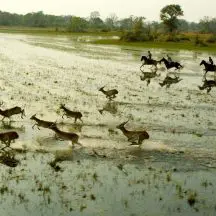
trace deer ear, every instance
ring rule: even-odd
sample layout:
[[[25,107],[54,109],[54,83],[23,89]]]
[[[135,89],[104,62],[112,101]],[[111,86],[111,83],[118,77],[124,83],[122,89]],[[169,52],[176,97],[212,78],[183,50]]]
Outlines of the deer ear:
[[[124,124],[128,123],[129,120],[129,118],[128,120],[120,124],[126,125]]]

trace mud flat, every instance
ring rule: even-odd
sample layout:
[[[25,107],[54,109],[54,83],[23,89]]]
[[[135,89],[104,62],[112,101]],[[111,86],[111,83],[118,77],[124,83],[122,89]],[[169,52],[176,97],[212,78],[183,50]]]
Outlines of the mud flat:
[[[152,49],[153,57],[158,60],[168,53],[177,61],[185,66],[178,74],[182,80],[169,88],[161,87],[158,82],[163,81],[167,73],[163,64],[159,65],[158,76],[152,79],[148,85],[140,79],[140,55],[145,54],[147,50],[132,50],[114,46],[93,45],[81,42],[78,37],[50,36],[40,36],[0,34],[0,65],[1,110],[17,105],[25,109],[26,117],[22,120],[19,115],[12,117],[13,122],[5,121],[0,124],[1,131],[15,130],[19,135],[19,139],[11,145],[15,153],[14,163],[10,163],[0,156],[1,168],[0,172],[1,178],[0,191],[2,195],[0,212],[4,215],[184,215],[214,215],[216,211],[215,193],[216,143],[216,128],[215,97],[216,91],[214,87],[208,95],[205,90],[200,91],[198,85],[202,84],[202,69],[199,65],[202,59],[208,59],[208,53],[198,53],[182,51],[176,52],[160,49]],[[76,132],[79,136],[83,147],[76,147],[72,150],[70,142],[56,140],[53,131],[43,128],[39,129],[32,129],[33,123],[29,118],[35,114],[42,119],[50,121],[57,121],[58,125],[62,130]],[[146,129],[150,135],[150,139],[144,141],[140,147],[130,145],[125,136],[115,126],[129,119],[126,128],[131,130]],[[73,119],[67,118],[61,118],[63,112],[59,109],[61,102],[72,110],[77,110],[83,113],[83,122],[74,123]],[[105,89],[116,88],[119,92],[117,98],[111,102],[107,101],[105,97],[98,89],[106,84]],[[212,74],[208,74],[208,78],[212,78]],[[147,66],[144,71],[150,70]]]

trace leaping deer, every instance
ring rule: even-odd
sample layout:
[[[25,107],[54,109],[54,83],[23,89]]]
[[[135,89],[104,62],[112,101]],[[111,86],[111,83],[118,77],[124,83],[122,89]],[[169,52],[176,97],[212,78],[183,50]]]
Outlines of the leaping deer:
[[[21,108],[17,106],[14,107],[9,109],[3,110],[0,109],[0,115],[1,115],[3,116],[2,121],[3,121],[5,117],[10,118],[12,115],[21,114],[21,118],[23,118],[24,115],[25,117],[25,113],[24,109]]]
[[[71,117],[75,119],[75,124],[77,120],[78,119],[83,122],[81,118],[82,118],[82,113],[78,111],[72,111],[66,108],[65,105],[66,104],[62,104],[59,106],[61,107],[59,108],[64,110],[64,114],[62,116],[63,119],[64,115],[68,116],[66,117]]]
[[[58,129],[56,125],[57,124],[52,124],[49,128],[53,130],[60,139],[65,140],[70,140],[72,142],[72,146],[74,146],[74,144],[79,144],[77,145],[83,146],[78,142],[79,136],[75,133],[69,132],[65,132]]]
[[[33,129],[36,125],[39,130],[41,129],[38,127],[49,128],[53,125],[57,123],[55,122],[45,121],[37,118],[35,113],[30,119],[36,121],[36,122],[32,127]]]
[[[114,89],[109,90],[105,91],[104,88],[105,86],[102,87],[98,90],[100,91],[106,95],[106,99],[107,98],[110,100],[114,99],[116,96],[117,93],[118,95],[118,90]]]
[[[10,146],[12,140],[14,143],[15,139],[18,139],[19,137],[18,133],[14,131],[9,131],[11,132],[6,132],[0,133],[0,139],[3,144],[5,144],[5,147],[4,147],[0,149],[4,151],[5,148],[10,148],[12,149]]]
[[[149,135],[145,130],[141,131],[129,131],[124,127],[125,125],[129,120],[127,121],[122,123],[116,127],[116,128],[120,129],[123,133],[128,139],[129,142],[131,142],[131,145],[141,145],[143,141],[143,140],[148,139],[149,139]]]

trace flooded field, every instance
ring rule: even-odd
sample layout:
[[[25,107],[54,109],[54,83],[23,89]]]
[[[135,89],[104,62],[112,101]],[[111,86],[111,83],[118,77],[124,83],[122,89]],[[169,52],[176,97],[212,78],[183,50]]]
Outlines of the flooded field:
[[[181,80],[167,88],[160,85],[166,77],[167,73],[163,63],[158,65],[157,75],[147,82],[141,77],[145,75],[140,70],[140,55],[147,54],[147,50],[138,48],[95,45],[87,43],[92,37],[37,36],[0,34],[0,70],[1,106],[2,110],[17,106],[22,107],[25,111],[26,116],[22,119],[19,114],[12,116],[11,122],[7,119],[0,123],[1,132],[10,131],[16,131],[20,137],[11,146],[15,151],[16,167],[11,167],[2,162],[0,171],[1,179],[0,187],[1,197],[1,215],[131,215],[216,215],[216,203],[215,199],[216,189],[216,114],[215,110],[216,98],[216,88],[212,88],[209,94],[204,90],[200,90],[197,86],[202,86],[203,72],[203,67],[199,65],[202,59],[208,60],[209,54],[185,51],[176,52],[167,50],[151,49],[154,59],[159,60],[168,53],[176,61],[180,62],[184,67],[178,74]],[[31,127],[35,124],[30,118],[35,114],[41,119],[49,121],[56,121],[59,128],[64,131],[77,133],[82,147],[78,146],[72,149],[71,142],[56,140],[54,131],[44,128]],[[150,138],[144,141],[141,146],[131,146],[128,140],[116,126],[129,119],[125,127],[129,130],[146,130],[149,134]],[[82,112],[82,121],[75,123],[73,118],[62,118],[63,112],[60,108],[60,104],[65,104],[69,109]],[[102,92],[98,91],[103,85],[105,90],[116,88],[119,94],[113,101],[109,101]],[[150,67],[144,66],[143,71],[150,72]],[[213,75],[208,72],[207,77],[211,79]]]

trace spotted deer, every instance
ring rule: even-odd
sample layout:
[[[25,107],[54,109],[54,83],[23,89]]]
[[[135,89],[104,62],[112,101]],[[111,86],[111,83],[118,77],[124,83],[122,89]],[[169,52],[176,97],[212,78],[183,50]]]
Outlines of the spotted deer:
[[[11,142],[15,142],[15,139],[18,139],[19,137],[18,133],[14,131],[9,131],[11,132],[6,132],[0,133],[0,139],[3,144],[4,144],[6,145],[2,148],[0,149],[3,150],[6,148],[10,148],[12,149],[10,146]]]
[[[105,97],[108,98],[110,100],[114,99],[116,96],[117,93],[118,95],[118,90],[114,89],[109,90],[105,91],[104,88],[105,86],[102,87],[98,90],[100,91],[107,96]]]
[[[21,118],[24,118],[22,117],[26,115],[25,114],[24,109],[21,108],[17,106],[14,107],[9,109],[3,110],[0,109],[0,115],[4,116],[3,117],[2,120],[3,122],[4,118],[7,118],[5,117],[10,118],[12,116],[17,114],[21,114]]]
[[[39,130],[41,129],[38,127],[48,128],[52,127],[51,126],[56,124],[56,122],[45,121],[40,119],[36,117],[36,114],[35,114],[29,119],[36,121],[36,122],[32,127],[33,129],[36,125]]]
[[[125,124],[130,120],[127,121],[122,123],[116,127],[116,128],[120,129],[123,133],[128,139],[129,142],[131,142],[131,145],[141,145],[143,141],[143,140],[148,139],[149,139],[149,135],[145,130],[141,131],[130,131],[125,128]]]
[[[70,132],[66,132],[59,130],[59,128],[55,125],[57,124],[52,124],[49,128],[53,130],[56,134],[58,138],[59,137],[62,140],[68,140],[72,142],[72,146],[74,146],[76,144],[81,145],[79,146],[83,146],[78,142],[79,137],[76,133]]]
[[[65,116],[74,118],[75,120],[75,124],[78,118],[81,122],[83,122],[81,118],[82,118],[82,113],[78,111],[72,111],[65,107],[65,104],[61,104],[60,106],[61,107],[59,108],[64,110],[64,115],[63,113],[62,118]]]

